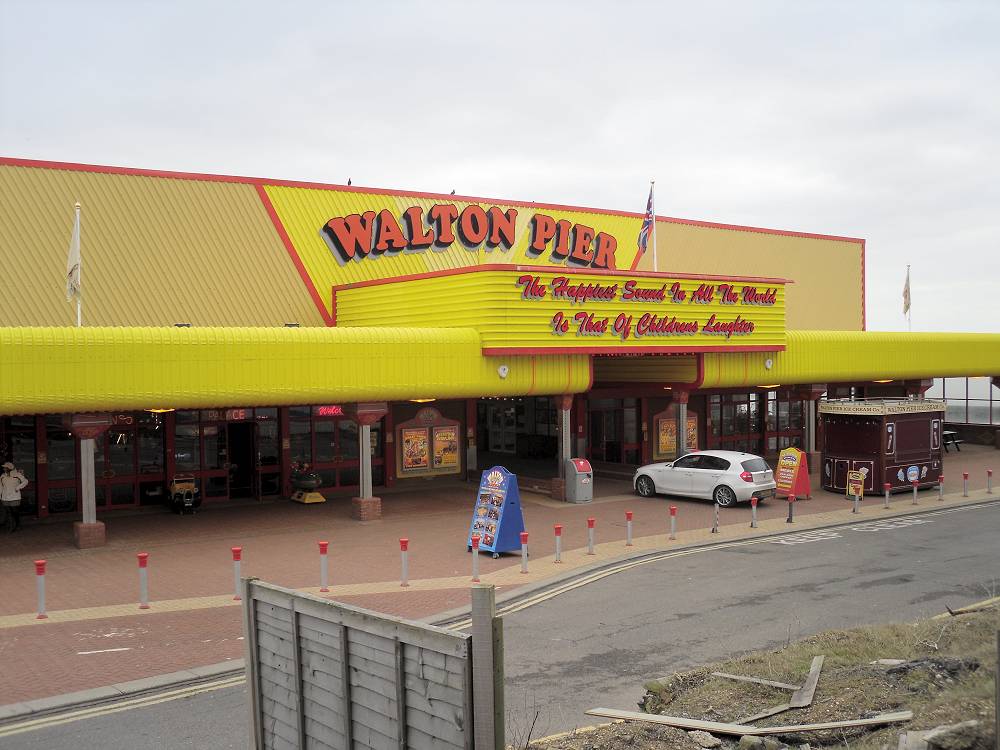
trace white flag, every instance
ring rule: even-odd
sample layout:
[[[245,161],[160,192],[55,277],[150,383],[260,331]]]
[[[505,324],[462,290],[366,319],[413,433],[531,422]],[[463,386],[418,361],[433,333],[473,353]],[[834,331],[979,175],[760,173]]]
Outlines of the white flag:
[[[69,250],[67,264],[66,293],[68,301],[81,296],[81,265],[80,242],[80,211],[79,204],[77,204],[74,225]]]
[[[906,278],[903,291],[903,311],[904,315],[909,314],[910,306],[910,278],[909,265],[907,268]]]

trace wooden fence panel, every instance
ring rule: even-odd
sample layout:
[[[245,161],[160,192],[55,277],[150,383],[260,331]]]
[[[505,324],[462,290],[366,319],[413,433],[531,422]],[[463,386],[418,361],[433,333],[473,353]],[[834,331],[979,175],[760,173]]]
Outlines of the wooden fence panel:
[[[249,579],[243,581],[248,683],[256,748],[316,748],[341,750],[473,750],[471,636],[360,609]]]

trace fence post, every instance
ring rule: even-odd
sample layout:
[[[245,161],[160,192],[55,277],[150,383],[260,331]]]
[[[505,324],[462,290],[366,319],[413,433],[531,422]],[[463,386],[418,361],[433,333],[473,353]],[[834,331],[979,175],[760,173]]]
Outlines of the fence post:
[[[711,531],[711,533],[715,534],[719,533],[719,504],[714,502],[714,508],[713,525]]]
[[[47,619],[45,603],[45,589],[46,559],[34,560],[36,572],[36,582],[38,606],[36,619]]]
[[[891,485],[888,481],[884,485],[884,502],[883,506],[885,510],[890,508],[890,497]]]
[[[141,552],[137,554],[140,588],[140,600],[139,609],[149,609],[148,594],[148,585],[147,570],[149,553]]]
[[[751,501],[751,521],[750,528],[758,528],[757,519],[757,512],[758,498],[752,496]]]
[[[554,563],[561,563],[561,548],[562,524],[554,524],[555,546],[555,556]]]
[[[793,523],[793,508],[795,500],[795,495],[789,495],[787,499],[788,503],[788,515],[785,523]]]
[[[318,541],[319,552],[320,556],[320,577],[321,583],[320,592],[329,592],[328,579],[328,553],[329,541]]]
[[[524,531],[520,532],[521,554],[521,574],[528,574],[528,532]]]
[[[912,505],[918,505],[918,492],[919,480],[912,480],[913,495],[912,496]]]
[[[968,484],[969,472],[963,472],[963,497],[968,497]]]
[[[590,516],[587,520],[588,532],[588,555],[594,555],[594,528],[596,519]]]
[[[231,548],[233,562],[235,589],[234,601],[241,601],[241,594],[240,579],[242,547],[240,546],[235,546]]]
[[[626,546],[633,546],[632,537],[633,536],[632,532],[633,512],[629,510],[625,510],[626,524]]]
[[[474,750],[503,750],[505,745],[504,726],[504,698],[503,639],[502,618],[496,617],[495,588],[491,585],[478,584],[472,587],[471,605],[471,619],[472,649]]]
[[[944,498],[943,496],[944,482],[944,475],[940,473],[938,480],[938,500],[943,502]]]
[[[472,568],[472,582],[476,583],[480,583],[479,572],[479,557],[480,537],[477,533],[471,536]]]
[[[408,538],[400,538],[399,541],[401,557],[401,587],[408,587]]]
[[[669,507],[670,519],[670,529],[669,540],[675,540],[676,538],[677,507],[672,505]]]

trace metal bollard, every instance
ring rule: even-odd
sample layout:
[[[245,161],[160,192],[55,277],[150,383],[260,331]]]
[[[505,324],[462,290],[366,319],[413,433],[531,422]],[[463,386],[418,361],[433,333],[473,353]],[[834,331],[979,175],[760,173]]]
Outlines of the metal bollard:
[[[148,575],[147,570],[149,553],[143,552],[137,553],[139,574],[140,590],[140,600],[139,609],[149,609],[148,594]]]
[[[943,502],[944,498],[943,496],[944,482],[944,475],[940,474],[938,478],[938,500]]]
[[[234,601],[241,601],[240,588],[240,579],[242,547],[238,546],[235,546],[231,548],[234,572],[234,586],[235,590]]]
[[[633,546],[633,529],[632,525],[633,521],[633,512],[629,510],[625,510],[626,524],[626,546]]]
[[[34,561],[36,572],[36,581],[38,605],[38,611],[36,619],[47,619],[45,604],[45,588],[46,560],[43,559]]]
[[[751,521],[750,528],[758,528],[757,519],[757,512],[758,498],[754,497],[751,500]]]
[[[478,534],[474,534],[471,538],[472,566],[472,577],[471,582],[480,583],[479,572],[479,557],[480,537]]]
[[[408,538],[400,538],[399,541],[401,556],[401,587],[409,587],[408,576]]]
[[[918,492],[919,480],[912,480],[913,495],[912,500],[912,505],[918,505]]]
[[[853,498],[853,504],[852,513],[856,514],[860,512],[860,496],[856,493]]]
[[[883,509],[890,509],[890,498],[891,484],[887,482],[884,485],[884,500]]]
[[[968,484],[969,472],[963,472],[963,497],[968,497]]]
[[[986,490],[987,494],[992,494],[992,477],[993,473],[991,469],[987,469],[987,475]]]
[[[669,506],[670,520],[670,531],[669,540],[676,540],[677,507],[675,506]]]
[[[592,517],[587,518],[588,534],[588,555],[594,555],[594,528],[596,519]]]
[[[561,563],[561,548],[562,524],[554,524],[555,544],[555,556],[554,563]]]
[[[714,505],[714,514],[713,525],[711,531],[711,533],[715,534],[719,533],[719,504],[716,502]]]
[[[328,553],[329,541],[318,541],[320,560],[320,581],[321,583],[320,592],[329,592],[328,579]]]
[[[528,574],[528,532],[520,532],[521,554],[521,574]]]
[[[788,503],[788,515],[785,523],[793,523],[793,508],[795,500],[795,495],[789,495],[787,499]]]

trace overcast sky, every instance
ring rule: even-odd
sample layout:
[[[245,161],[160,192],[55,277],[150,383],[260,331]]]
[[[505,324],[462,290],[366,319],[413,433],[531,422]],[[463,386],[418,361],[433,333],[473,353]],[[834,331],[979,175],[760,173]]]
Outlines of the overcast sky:
[[[0,0],[0,154],[17,157],[341,183],[506,198],[644,211],[650,177],[657,178],[657,213],[664,215],[867,238],[868,320],[870,330],[905,330],[900,301],[906,263],[912,264],[913,329],[1000,332],[1000,2],[805,2],[455,2],[193,2]]]

